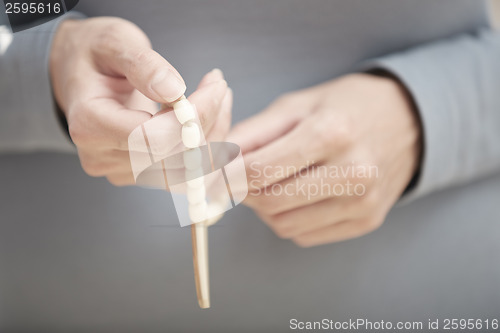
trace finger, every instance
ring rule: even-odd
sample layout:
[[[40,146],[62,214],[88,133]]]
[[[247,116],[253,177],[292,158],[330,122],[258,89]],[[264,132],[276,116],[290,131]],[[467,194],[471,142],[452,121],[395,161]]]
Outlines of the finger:
[[[283,102],[279,101],[274,103],[264,111],[234,126],[227,138],[227,142],[232,142],[238,144],[244,153],[250,152],[271,142],[293,129],[305,115],[306,107],[301,105],[294,105],[290,102],[286,101]]]
[[[377,175],[373,168],[364,164],[356,164],[342,152],[335,159],[345,162],[335,164],[329,160],[324,164],[313,165],[277,183],[269,185],[249,176],[249,194],[243,203],[268,215],[276,215],[290,210],[308,206],[332,198],[337,202],[345,202],[356,201],[359,209],[373,209],[378,198],[373,190]],[[284,168],[277,168],[279,173],[283,173]],[[271,176],[271,171],[267,170],[267,176]]]
[[[116,99],[129,109],[141,110],[146,111],[151,114],[154,115],[159,112],[159,108],[158,103],[150,99],[134,88],[132,91],[124,101],[120,101],[118,98]]]
[[[203,133],[205,137],[208,135],[209,131],[218,118],[218,115],[224,99],[227,94],[227,83],[224,79],[222,71],[218,69],[214,69],[205,75],[200,82],[196,91],[188,98],[195,107],[201,124],[203,128]],[[167,104],[162,104],[163,110],[159,112],[159,115],[172,110],[172,107]]]
[[[294,243],[302,247],[308,247],[342,241],[362,236],[378,228],[382,223],[384,221],[376,218],[364,218],[366,219],[351,220],[347,220],[324,228],[300,235],[294,238],[293,239]]]
[[[274,215],[301,207],[308,206],[328,198],[336,196],[334,192],[337,186],[343,187],[345,185],[336,185],[341,183],[330,184],[328,179],[326,182],[323,178],[303,177],[291,177],[280,182],[272,184],[268,186],[261,187],[265,182],[261,183],[254,179],[249,179],[249,193],[244,202],[249,207],[259,210],[268,215]]]
[[[302,234],[329,226],[347,219],[353,219],[361,216],[361,211],[356,209],[357,205],[344,200],[334,198],[321,201],[315,204],[305,206],[274,215],[261,214],[257,209],[256,211],[260,218],[275,231],[278,236],[282,238],[292,238]]]
[[[103,35],[93,47],[93,54],[97,67],[105,74],[109,75],[126,77],[129,82],[138,90],[150,99],[160,103],[169,103],[175,101],[183,95],[186,89],[186,86],[181,76],[169,62],[151,48],[149,40],[145,34],[134,25],[124,25],[119,29],[115,29]]]
[[[339,200],[353,199],[362,200],[364,205],[370,206],[373,195],[366,195],[373,186],[376,176],[366,165],[349,163],[337,164],[333,165],[330,161],[325,164],[313,165],[279,182],[269,185],[269,181],[262,182],[253,175],[248,176],[249,194],[245,200],[245,204],[255,209],[259,209],[270,215],[281,213],[290,210],[320,202],[328,198]],[[288,170],[283,167],[275,168],[278,178],[285,172],[293,173],[295,168]],[[265,177],[272,178],[272,169],[264,169]],[[339,160],[347,160],[344,154],[339,156]]]
[[[168,156],[172,157],[177,152],[182,152],[185,148],[180,140],[181,136],[181,129],[175,116],[169,107],[159,112],[149,121],[143,126],[144,130],[135,131],[133,136],[136,140],[129,140],[129,146],[131,141],[136,143],[134,151],[150,153],[155,161],[160,160]],[[227,133],[227,129],[230,125],[230,112],[232,100],[232,95],[226,87],[225,80],[219,80],[212,83],[208,83],[189,97],[192,103],[202,105],[198,109],[202,119],[201,121],[205,123],[204,130],[204,134],[210,134],[210,122],[219,122],[217,130],[223,136]],[[182,167],[183,163],[182,158],[178,161],[169,157],[165,168],[173,169]],[[202,115],[206,113],[209,114],[209,121],[204,121]],[[148,140],[144,143],[144,135]],[[142,159],[143,155],[139,155],[139,160]],[[221,94],[225,92],[224,96]]]
[[[227,82],[224,80],[220,80],[208,84],[197,90],[187,98],[195,106],[204,134],[209,133],[212,127],[218,118],[222,102],[227,92]]]
[[[134,175],[136,185],[151,188],[165,190],[170,190],[170,186],[178,185],[186,182],[186,171],[184,168],[168,169],[163,161],[160,161],[149,166],[140,172],[135,172]],[[185,187],[174,186],[174,192],[185,194]]]
[[[116,173],[118,174],[113,174],[106,176],[107,180],[113,185],[118,187],[135,185],[136,184],[133,176],[132,173]]]
[[[207,141],[216,142],[220,142],[224,141],[230,128],[231,124],[231,112],[233,101],[233,94],[232,89],[228,88],[220,107],[219,115],[214,125],[211,130],[207,135]]]
[[[224,80],[224,76],[223,72],[219,69],[218,68],[214,68],[214,69],[206,74],[205,75],[202,79],[198,85],[197,89],[200,89],[208,85],[208,84],[223,80]]]
[[[281,137],[258,149],[246,154],[245,159],[245,163],[247,167],[248,178],[260,187],[268,186],[293,176],[313,165],[318,164],[343,152],[349,145],[348,137],[343,126],[336,126],[336,122],[328,118],[334,116],[332,111],[330,114],[318,113],[311,114],[292,130]]]
[[[266,187],[293,176],[303,170],[314,164],[322,161],[326,156],[327,152],[314,147],[315,143],[318,139],[310,120],[306,119],[289,132],[266,145],[245,155],[245,163],[247,166],[248,179],[252,181],[253,185],[251,186],[253,190]]]
[[[78,149],[78,154],[83,170],[89,175],[95,177],[101,177],[115,173],[132,173],[130,162],[129,153],[125,151],[111,150],[100,150]]]
[[[159,161],[171,155],[182,151],[183,147],[181,139],[181,132],[182,128],[173,112],[167,112],[164,110],[157,113],[148,121],[135,129],[129,136],[128,143],[129,145],[128,149],[131,151],[150,154],[149,158],[153,161]],[[140,158],[144,157],[142,154],[138,156]]]
[[[74,143],[79,147],[91,147],[102,150],[109,149],[128,150],[128,135],[136,128],[145,122],[151,119],[151,114],[144,111],[127,109],[116,101],[112,99],[102,98],[95,98],[85,102],[74,104],[68,115],[69,132]]]

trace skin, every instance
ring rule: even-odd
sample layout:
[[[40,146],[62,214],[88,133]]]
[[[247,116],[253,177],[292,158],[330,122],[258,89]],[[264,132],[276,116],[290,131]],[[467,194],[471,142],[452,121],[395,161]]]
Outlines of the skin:
[[[388,212],[404,191],[418,167],[421,148],[421,132],[418,117],[406,92],[395,79],[365,74],[351,74],[308,89],[287,94],[279,98],[261,113],[237,125],[226,140],[240,144],[243,151],[249,182],[249,194],[245,201],[279,237],[291,240],[303,248],[354,238],[368,233],[381,226]],[[344,170],[347,174],[316,173],[311,170],[332,170],[332,168]],[[361,172],[371,165],[372,175]],[[359,196],[352,190],[356,184]]]
[[[171,110],[168,104],[182,97],[186,89],[183,79],[171,64],[152,49],[149,39],[136,25],[119,18],[102,17],[83,20],[68,20],[61,24],[54,38],[50,60],[50,72],[54,95],[67,120],[70,135],[77,148],[83,170],[89,175],[95,177],[105,177],[114,185],[119,186],[136,184],[132,175],[128,147],[128,136],[134,129],[154,116]],[[228,87],[221,71],[216,69],[205,75],[194,93],[187,98],[195,105],[207,140],[214,141],[222,141],[229,130],[231,118],[232,92]],[[167,104],[166,108],[158,113],[157,103]]]
[[[422,146],[421,127],[410,98],[399,82],[393,78],[362,74],[352,74],[300,91],[289,93],[279,98],[264,111],[237,125],[229,133],[232,94],[219,69],[206,74],[189,100],[196,105],[206,138],[210,141],[224,140],[239,144],[243,151],[249,183],[249,194],[245,201],[279,237],[291,240],[300,246],[307,247],[340,241],[361,236],[380,227],[390,209],[401,195],[418,169]],[[137,127],[155,115],[171,111],[168,105],[183,95],[186,88],[181,76],[165,59],[152,50],[150,41],[138,27],[127,21],[116,18],[95,18],[78,21],[65,21],[58,30],[53,43],[50,61],[50,72],[55,97],[67,120],[70,134],[77,148],[83,169],[92,177],[105,177],[116,186],[134,185],[128,152],[128,135]],[[158,113],[156,103],[167,103],[167,108]],[[313,170],[332,170],[342,170],[337,175]],[[376,172],[366,175],[367,166]]]

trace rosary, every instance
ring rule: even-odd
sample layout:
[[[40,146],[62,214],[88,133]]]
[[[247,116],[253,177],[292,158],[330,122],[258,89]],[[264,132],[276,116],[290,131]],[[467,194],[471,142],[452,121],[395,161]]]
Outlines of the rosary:
[[[180,100],[173,104],[174,112],[177,119],[182,126],[182,142],[187,149],[183,153],[183,158],[187,179],[192,178],[188,176],[190,172],[195,172],[201,168],[202,156],[199,146],[201,139],[201,130],[197,123],[193,121],[196,116],[194,108],[183,95]],[[193,256],[193,261],[196,289],[199,306],[202,308],[210,308],[210,302],[209,275],[208,252],[208,236],[207,229],[208,225],[217,222],[218,218],[210,221],[206,220],[202,222],[192,224],[191,229]],[[186,194],[189,205],[188,207],[189,215],[192,221],[200,221],[205,217],[207,208],[206,191],[203,176],[193,179],[187,180]]]
[[[197,297],[200,308],[210,308],[208,249],[208,239],[207,228],[218,221],[226,211],[230,210],[243,201],[248,192],[246,173],[241,151],[238,145],[228,142],[206,142],[195,107],[183,96],[172,104],[173,112],[159,113],[132,131],[128,139],[130,159],[133,173],[136,184],[169,191],[172,196],[176,212],[181,226],[191,226],[193,261]],[[178,139],[180,122],[181,144]]]

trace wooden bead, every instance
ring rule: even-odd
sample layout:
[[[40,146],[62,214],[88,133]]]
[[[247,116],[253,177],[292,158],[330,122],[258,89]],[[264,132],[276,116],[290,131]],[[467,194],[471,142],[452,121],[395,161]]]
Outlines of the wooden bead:
[[[193,188],[196,188],[204,186],[204,178],[203,171],[200,167],[196,169],[186,169],[185,172],[185,177],[187,181],[188,189],[189,187]]]
[[[206,190],[204,185],[196,187],[187,187],[187,199],[189,203],[190,204],[196,204],[206,200]]]
[[[196,204],[189,205],[189,215],[192,222],[201,222],[205,220],[207,215],[206,213],[207,211],[207,203],[205,200],[201,202]]]
[[[204,186],[204,177],[200,177],[198,178],[192,179],[187,181],[187,184],[188,188],[197,188],[203,186]]]
[[[183,152],[183,159],[185,168],[188,169],[193,170],[201,167],[202,163],[202,154],[200,148],[193,148]]]
[[[199,167],[195,169],[186,169],[185,172],[185,178],[187,181],[192,180],[199,178],[204,178],[203,169],[200,167]]]
[[[189,121],[194,120],[196,116],[194,108],[192,104],[186,99],[182,99],[173,104],[174,112],[178,120],[182,125]]]
[[[199,126],[195,122],[189,121],[183,125],[182,128],[182,141],[184,145],[188,148],[194,148],[199,146],[201,138],[201,134]]]

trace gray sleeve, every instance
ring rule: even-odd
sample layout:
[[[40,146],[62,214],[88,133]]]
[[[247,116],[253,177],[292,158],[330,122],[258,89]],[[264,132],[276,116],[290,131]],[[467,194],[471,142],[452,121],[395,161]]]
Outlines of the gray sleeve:
[[[75,151],[58,120],[53,99],[49,74],[49,55],[53,36],[58,26],[64,19],[82,17],[79,13],[70,12],[56,19],[33,28],[12,34],[4,27],[0,32],[1,43],[0,48],[0,152],[41,150],[48,149],[58,151]],[[0,26],[5,23],[0,22]]]
[[[472,180],[500,170],[500,33],[485,29],[475,33],[464,35],[415,48],[370,61],[364,68],[385,70],[396,76],[406,87],[415,101],[421,120],[423,128],[424,148],[419,177],[414,187],[402,198],[402,203],[430,192]]]

